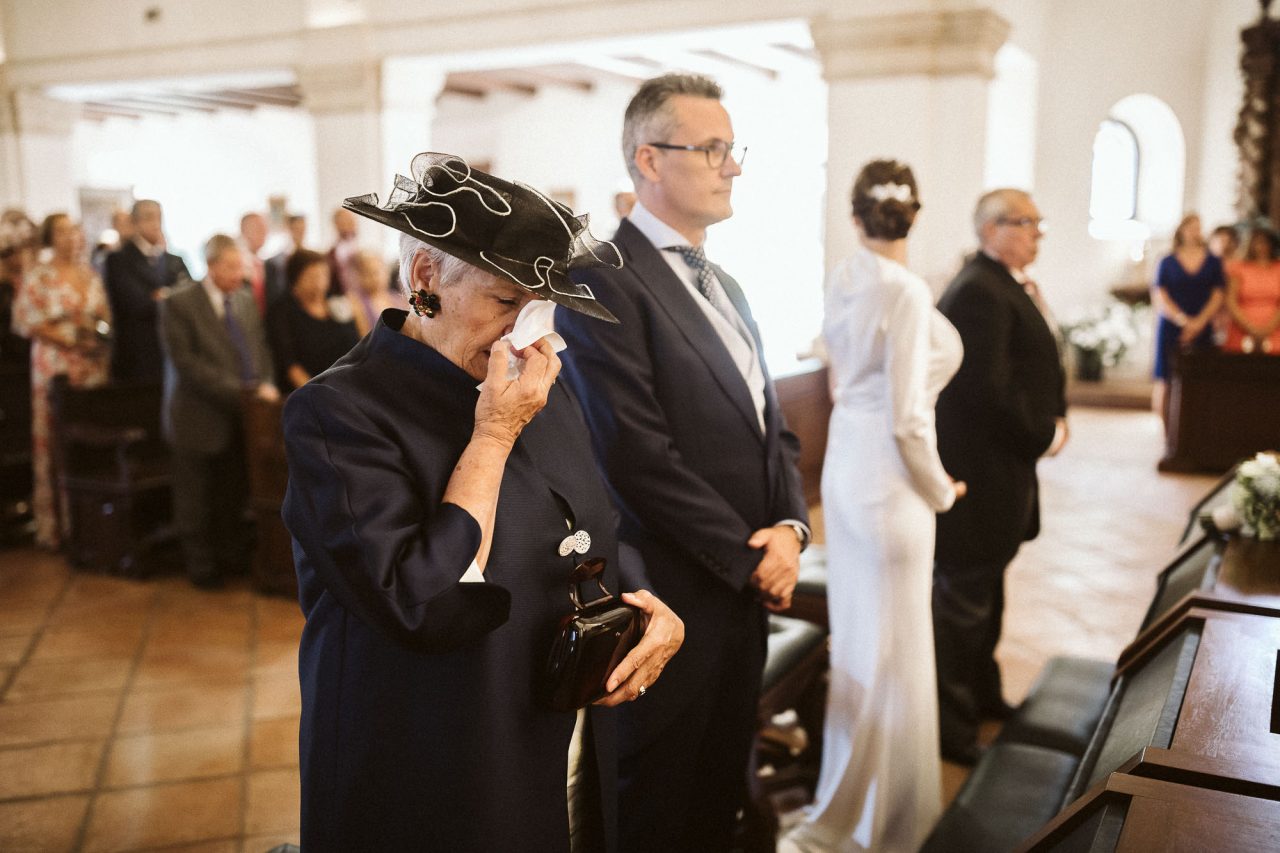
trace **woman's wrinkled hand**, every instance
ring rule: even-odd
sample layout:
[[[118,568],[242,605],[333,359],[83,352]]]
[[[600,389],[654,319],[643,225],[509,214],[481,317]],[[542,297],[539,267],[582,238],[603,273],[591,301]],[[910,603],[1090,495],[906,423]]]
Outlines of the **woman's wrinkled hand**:
[[[623,594],[622,600],[639,608],[645,614],[647,624],[641,640],[610,675],[606,684],[609,693],[594,704],[605,706],[614,706],[640,698],[655,682],[668,662],[684,642],[684,623],[670,608],[650,592],[641,590],[636,592]]]
[[[513,444],[525,426],[546,404],[549,392],[561,368],[561,362],[550,343],[545,338],[522,350],[515,351],[517,357],[524,360],[522,372],[514,379],[507,379],[508,365],[507,353],[512,352],[509,342],[500,340],[495,342],[490,351],[487,376],[481,386],[475,414],[474,433],[494,439],[509,446]]]

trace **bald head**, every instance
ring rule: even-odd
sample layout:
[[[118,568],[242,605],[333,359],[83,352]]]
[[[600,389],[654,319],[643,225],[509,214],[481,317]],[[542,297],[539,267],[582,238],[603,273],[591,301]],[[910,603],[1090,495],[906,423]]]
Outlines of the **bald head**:
[[[255,254],[259,252],[266,241],[268,234],[268,226],[266,218],[261,213],[252,212],[244,214],[240,222],[240,234],[245,245],[251,253]]]
[[[333,223],[339,240],[345,240],[354,239],[357,235],[357,218],[355,214],[344,208],[338,208],[333,215]]]

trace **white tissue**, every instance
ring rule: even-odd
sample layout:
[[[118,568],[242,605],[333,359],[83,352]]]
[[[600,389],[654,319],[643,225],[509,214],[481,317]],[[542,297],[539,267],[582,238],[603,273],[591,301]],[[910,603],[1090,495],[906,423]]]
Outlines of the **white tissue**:
[[[546,338],[556,353],[566,350],[567,345],[563,338],[554,330],[554,315],[556,304],[547,300],[535,299],[527,303],[518,315],[512,331],[501,339],[510,343],[513,350],[520,350],[532,345],[541,339]],[[507,380],[514,380],[520,375],[524,368],[525,361],[512,353],[508,354]]]

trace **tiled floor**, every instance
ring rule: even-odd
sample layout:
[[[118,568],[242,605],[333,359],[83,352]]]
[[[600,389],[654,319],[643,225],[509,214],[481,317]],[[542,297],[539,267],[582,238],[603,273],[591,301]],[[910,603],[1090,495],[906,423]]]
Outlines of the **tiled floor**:
[[[137,582],[71,573],[60,559],[29,550],[0,551],[0,851],[93,851],[180,850],[189,853],[262,853],[281,841],[296,841],[298,820],[296,643],[303,622],[293,601],[259,597],[242,588],[213,593],[197,591],[176,577]],[[1000,649],[1009,700],[1020,700],[1048,656],[1066,653],[1113,658],[1132,636],[1151,594],[1154,575],[1172,553],[1187,510],[1212,482],[1212,478],[1157,476],[1158,426],[1149,415],[1108,410],[1079,410],[1073,414],[1074,438],[1062,456],[1041,464],[1045,530],[1040,539],[1024,548],[1009,575],[1005,640]],[[959,768],[946,769],[949,797],[964,777]]]

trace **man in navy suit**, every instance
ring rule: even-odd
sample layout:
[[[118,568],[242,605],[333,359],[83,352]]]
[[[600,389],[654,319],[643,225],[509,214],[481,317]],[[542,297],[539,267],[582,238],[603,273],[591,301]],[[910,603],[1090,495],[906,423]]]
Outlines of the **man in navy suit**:
[[[135,237],[122,243],[121,248],[107,257],[104,281],[111,305],[115,333],[112,367],[113,376],[118,379],[162,381],[163,361],[157,323],[159,303],[175,285],[191,279],[188,270],[180,256],[167,251],[162,225],[162,209],[157,201],[142,199],[133,204],[130,216],[135,229]]]
[[[731,216],[731,189],[741,169],[718,85],[703,76],[668,75],[643,83],[626,111],[623,136],[624,156],[636,187],[637,203],[613,238],[625,261],[621,270],[590,270],[574,276],[622,321],[604,332],[561,311],[556,326],[568,343],[564,373],[584,408],[597,457],[621,512],[622,572],[626,586],[651,588],[681,616],[686,626],[685,646],[647,696],[620,711],[620,835],[624,851],[717,851],[729,849],[743,791],[766,647],[767,610],[788,608],[798,572],[798,556],[808,537],[807,512],[796,462],[797,442],[784,423],[762,356],[760,338],[742,291],[702,250],[708,227]]]
[[[938,452],[948,473],[968,484],[968,496],[951,511],[938,516],[932,605],[936,648],[942,755],[949,760],[968,765],[977,760],[976,736],[980,718],[1006,718],[1011,710],[1003,699],[998,665],[993,655],[1001,632],[1005,571],[1023,541],[1035,538],[1040,527],[1035,463],[1043,456],[1056,454],[1066,441],[1064,378],[1055,338],[1037,288],[1024,271],[1037,258],[1042,219],[1029,195],[1010,188],[987,192],[977,204],[973,222],[981,247],[941,296],[938,307],[960,333],[965,352],[961,367],[937,403]]]

